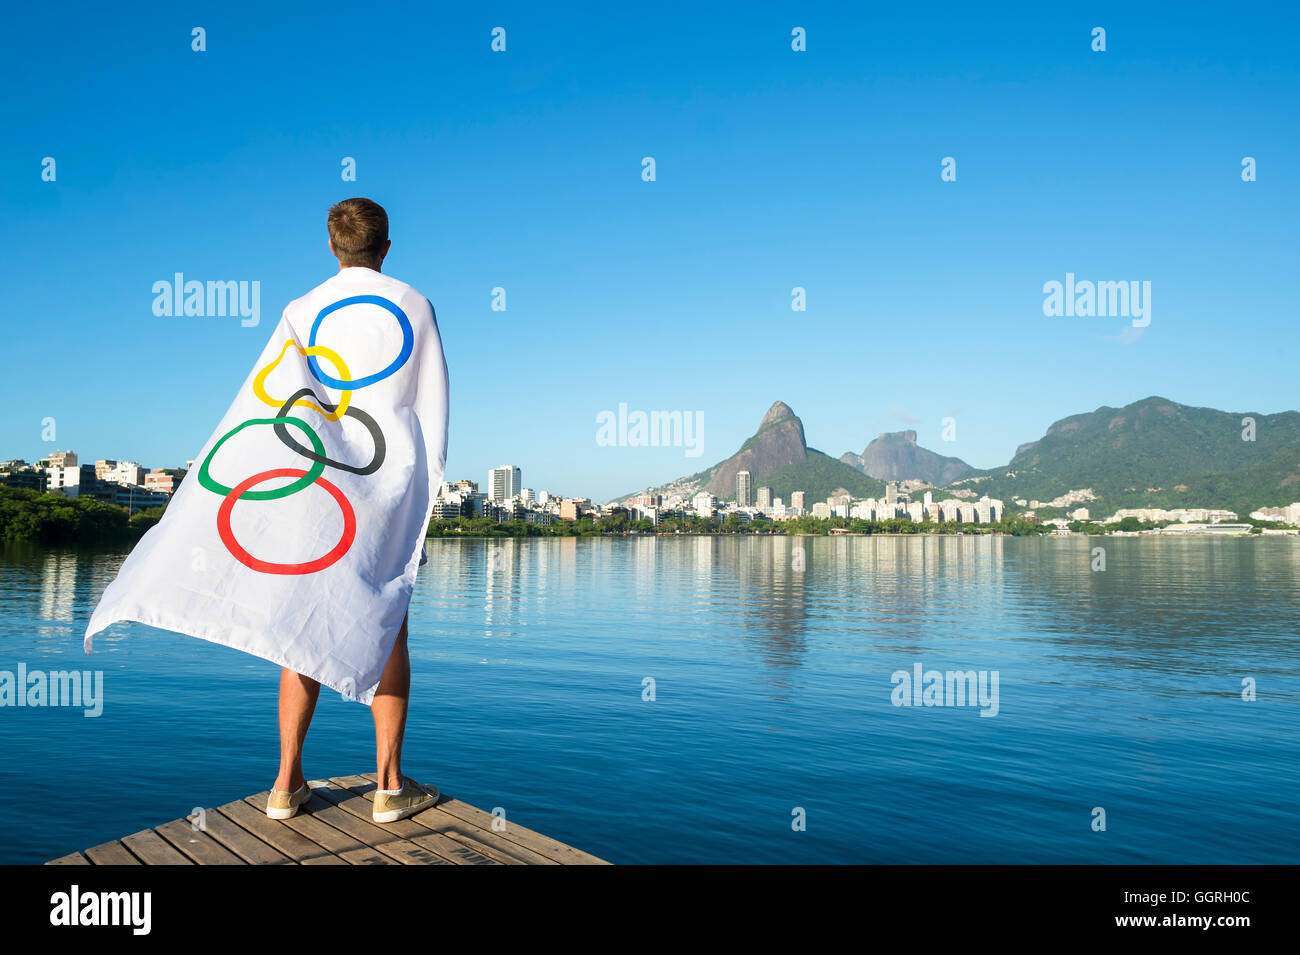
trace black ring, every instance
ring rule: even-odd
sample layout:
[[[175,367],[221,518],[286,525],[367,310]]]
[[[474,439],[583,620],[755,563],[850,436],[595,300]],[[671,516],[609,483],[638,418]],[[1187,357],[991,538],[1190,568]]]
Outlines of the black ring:
[[[332,467],[362,476],[374,473],[383,463],[386,453],[386,443],[382,431],[371,416],[350,404],[343,415],[355,418],[370,432],[374,446],[374,453],[371,461],[364,468],[335,461],[329,457],[316,453],[314,449],[305,448],[293,440],[286,425],[278,423],[273,426],[276,435],[291,449],[309,459]],[[308,387],[295,392],[277,412],[276,418],[286,417],[296,402],[303,397],[310,396],[323,408],[328,409],[328,413],[334,413],[338,406],[327,402]]]

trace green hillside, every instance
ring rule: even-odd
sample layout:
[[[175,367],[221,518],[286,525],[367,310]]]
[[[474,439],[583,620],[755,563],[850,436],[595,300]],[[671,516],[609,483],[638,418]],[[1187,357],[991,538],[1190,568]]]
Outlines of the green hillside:
[[[965,488],[1010,502],[1017,498],[1048,501],[1075,489],[1091,488],[1098,499],[1087,505],[1094,513],[1127,507],[1224,507],[1245,516],[1259,507],[1284,505],[1300,499],[1300,412],[1289,411],[1271,415],[1191,407],[1154,395],[1121,408],[1104,407],[1055,422],[1041,439],[1020,447],[1008,466],[972,473],[943,486],[947,489]],[[755,488],[766,485],[787,502],[792,491],[805,490],[809,507],[842,487],[855,497],[882,497],[884,485],[850,464],[806,447],[801,423],[788,406],[777,401],[768,412],[756,433],[731,457],[693,477],[721,500],[734,499],[737,470],[750,470]],[[914,471],[922,453],[908,433],[872,443],[892,454],[886,463]],[[1254,421],[1254,440],[1242,440],[1248,417]],[[933,456],[945,465],[965,463]]]
[[[843,488],[856,498],[884,496],[885,490],[883,483],[842,462],[812,448],[807,448],[807,461],[786,466],[764,476],[754,483],[771,486],[774,497],[781,497],[789,507],[791,492],[803,490],[807,493],[806,502],[809,509],[815,501],[823,501],[838,489]]]
[[[1090,487],[1107,507],[1172,506],[1226,507],[1244,515],[1261,506],[1276,506],[1300,499],[1300,413],[1292,411],[1271,415],[1248,412],[1236,413],[1187,406],[1154,396],[1120,408],[1105,407],[1055,422],[1042,439],[1021,447],[1008,466],[954,483],[995,497],[1049,500],[1071,489]],[[1243,440],[1244,418],[1255,419],[1255,441]]]

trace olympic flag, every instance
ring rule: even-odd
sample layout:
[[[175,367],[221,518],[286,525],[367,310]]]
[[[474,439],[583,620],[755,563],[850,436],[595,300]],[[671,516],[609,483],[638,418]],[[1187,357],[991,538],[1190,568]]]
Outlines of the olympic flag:
[[[90,653],[94,635],[117,621],[134,621],[234,647],[302,673],[362,703],[370,704],[409,604],[437,487],[444,475],[448,420],[448,375],[433,308],[414,288],[366,267],[349,267],[288,306],[256,365],[168,505],[161,520],[140,539],[99,601],[86,630],[84,648]]]

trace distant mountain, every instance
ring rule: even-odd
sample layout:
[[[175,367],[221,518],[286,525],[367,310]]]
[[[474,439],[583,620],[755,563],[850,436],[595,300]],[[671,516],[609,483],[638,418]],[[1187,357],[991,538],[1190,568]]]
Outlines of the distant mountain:
[[[789,494],[794,491],[806,491],[808,506],[838,491],[844,491],[856,497],[880,497],[884,492],[883,484],[846,464],[806,445],[802,422],[785,402],[777,401],[768,409],[755,433],[730,457],[694,475],[678,479],[652,491],[661,491],[668,487],[684,495],[706,490],[722,500],[734,499],[736,492],[736,473],[742,470],[751,471],[753,488],[770,486],[775,497],[782,497],[789,505]]]
[[[1184,405],[1154,395],[1121,408],[1104,407],[1055,422],[1039,440],[1020,446],[1008,466],[954,482],[998,497],[1049,500],[1071,489],[1091,488],[1108,508],[1147,506],[1193,506],[1230,508],[1243,516],[1255,508],[1300,500],[1300,413],[1292,411],[1269,415],[1251,412],[1233,413]],[[1253,419],[1254,440],[1243,440],[1243,431],[1249,437],[1247,418]]]
[[[857,498],[884,496],[883,480],[922,479],[935,488],[967,489],[1011,502],[1016,498],[1049,501],[1077,489],[1091,489],[1097,499],[1087,505],[1095,516],[1104,516],[1121,507],[1226,507],[1245,517],[1254,509],[1300,501],[1300,412],[1290,411],[1271,415],[1198,408],[1153,396],[1119,408],[1106,407],[1055,421],[1041,439],[1021,445],[1008,465],[978,472],[957,458],[943,457],[916,445],[915,431],[880,434],[860,455],[847,454],[838,460],[806,446],[802,422],[784,402],[773,403],[756,432],[735,454],[720,463],[664,487],[686,495],[707,489],[722,500],[734,499],[736,471],[748,469],[755,488],[765,484],[788,503],[791,491],[804,490],[809,506],[842,489]]]
[[[807,462],[808,454],[802,422],[785,402],[777,401],[768,410],[754,435],[744,442],[737,452],[709,470],[701,488],[723,499],[734,497],[736,489],[736,473],[742,470],[749,470],[754,480],[754,487],[767,483],[765,476],[784,468],[804,466]]]
[[[877,438],[870,442],[862,454],[846,453],[840,460],[872,477],[885,481],[921,480],[932,486],[942,486],[974,473],[975,469],[959,458],[943,456],[917,445],[917,433],[914,429],[890,433],[880,433]]]

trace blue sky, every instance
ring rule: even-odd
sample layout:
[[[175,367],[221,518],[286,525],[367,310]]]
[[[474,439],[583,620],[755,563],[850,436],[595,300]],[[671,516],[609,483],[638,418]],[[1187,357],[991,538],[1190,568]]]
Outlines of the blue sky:
[[[212,4],[150,12],[93,6],[8,12],[3,180],[6,389],[0,456],[33,459],[57,448],[169,467],[195,455],[232,400],[286,304],[337,269],[326,248],[325,210],[343,196],[368,195],[388,207],[394,246],[384,269],[421,289],[437,308],[452,380],[449,476],[484,480],[489,466],[518,464],[526,486],[602,498],[695,471],[732,453],[779,398],[801,415],[810,445],[837,456],[883,431],[915,427],[923,444],[985,468],[1000,464],[1059,417],[1157,394],[1192,405],[1268,413],[1297,408],[1292,363],[1297,315],[1297,16],[1280,3],[1239,11],[1182,4],[968,7],[759,4],[550,5]],[[1042,285],[1069,272],[1082,279],[1151,281],[1151,325],[1125,344],[1125,318],[1044,317]],[[155,317],[151,284],[178,271],[193,279],[260,281],[262,324],[245,329],[238,319]],[[619,406],[703,412],[704,451],[598,446],[596,414]],[[792,287],[807,288],[807,312],[790,310]],[[957,159],[957,181],[939,181],[944,156]],[[342,157],[356,158],[357,182],[340,180]],[[807,52],[790,50],[794,26],[807,29]],[[657,181],[641,181],[642,156],[655,157]],[[1258,181],[1241,181],[1244,156],[1257,159]],[[206,29],[207,52],[191,51],[192,27]],[[493,287],[506,288],[507,311],[490,310]],[[1093,26],[1107,29],[1105,53],[1091,50]],[[495,26],[506,28],[506,52],[489,49]],[[40,179],[45,156],[57,160],[55,182]],[[956,441],[940,440],[945,416],[956,419]],[[56,441],[40,440],[45,417],[56,418]]]

